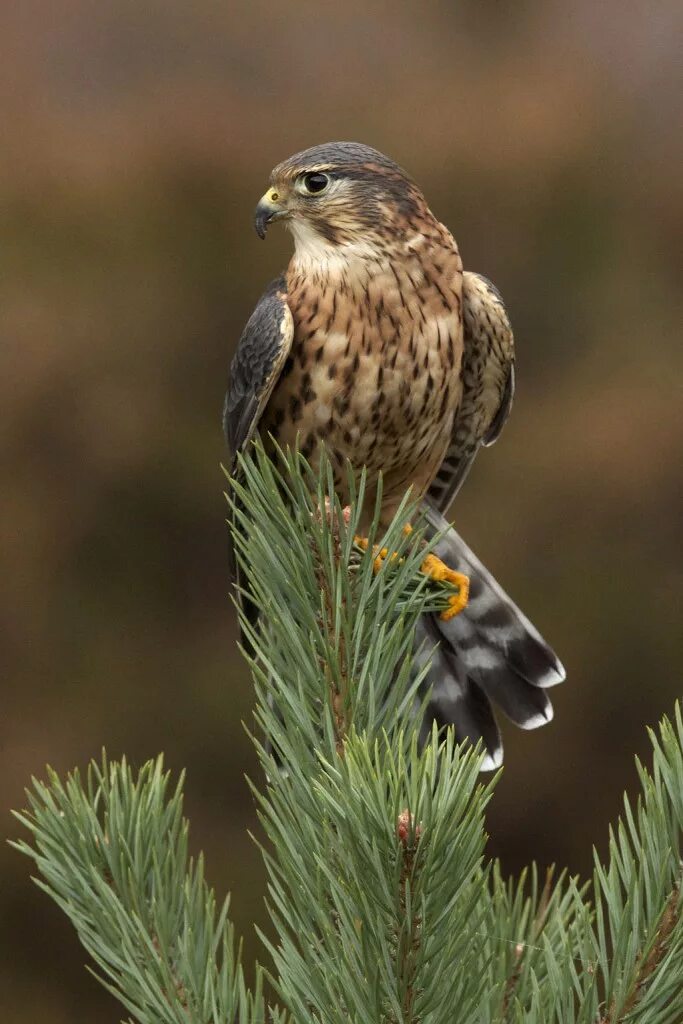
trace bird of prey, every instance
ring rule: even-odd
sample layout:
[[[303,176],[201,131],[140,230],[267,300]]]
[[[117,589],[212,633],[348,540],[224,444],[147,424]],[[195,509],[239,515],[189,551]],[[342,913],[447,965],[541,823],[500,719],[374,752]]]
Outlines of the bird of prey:
[[[294,237],[294,253],[285,273],[267,288],[247,323],[234,356],[223,422],[233,458],[256,434],[299,449],[315,467],[320,445],[324,445],[334,468],[339,497],[345,502],[345,464],[366,468],[369,491],[382,473],[382,516],[388,523],[409,486],[422,502],[432,531],[448,528],[444,515],[462,484],[479,449],[496,441],[509,413],[514,391],[514,344],[509,319],[499,291],[483,276],[464,270],[458,247],[450,231],[435,218],[417,184],[397,164],[370,146],[337,141],[310,148],[283,161],[271,173],[270,186],[256,207],[255,228],[262,239],[270,223],[282,221]],[[546,689],[564,680],[564,668],[548,645],[451,526],[435,550],[446,566],[469,577],[469,602],[456,617],[422,616],[415,635],[415,662],[431,661],[427,679],[430,692],[425,735],[435,723],[453,726],[459,739],[481,740],[487,752],[484,768],[494,768],[502,762],[502,745],[491,700],[517,725],[530,730],[551,721],[553,711]]]

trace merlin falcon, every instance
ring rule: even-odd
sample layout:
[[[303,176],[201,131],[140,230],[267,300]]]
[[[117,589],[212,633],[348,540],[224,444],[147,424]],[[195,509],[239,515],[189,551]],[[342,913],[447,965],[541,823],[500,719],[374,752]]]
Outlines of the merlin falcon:
[[[270,224],[281,220],[294,237],[294,253],[284,274],[267,288],[246,325],[234,357],[224,412],[224,429],[234,459],[256,435],[285,447],[296,445],[315,468],[321,444],[329,455],[340,500],[348,502],[346,465],[367,471],[369,509],[374,507],[372,490],[382,476],[382,517],[388,524],[409,487],[420,500],[432,533],[445,531],[434,552],[458,579],[469,578],[469,601],[457,616],[423,615],[415,632],[415,666],[428,665],[429,704],[423,728],[452,725],[458,738],[484,743],[487,769],[502,762],[502,744],[491,701],[521,728],[532,729],[548,723],[554,714],[546,690],[565,679],[564,669],[553,651],[444,518],[480,448],[496,441],[510,411],[515,386],[513,333],[500,293],[484,276],[465,270],[453,234],[433,216],[420,189],[404,170],[377,150],[358,143],[338,142],[316,146],[290,157],[272,171],[269,188],[256,207],[255,229],[263,239]]]

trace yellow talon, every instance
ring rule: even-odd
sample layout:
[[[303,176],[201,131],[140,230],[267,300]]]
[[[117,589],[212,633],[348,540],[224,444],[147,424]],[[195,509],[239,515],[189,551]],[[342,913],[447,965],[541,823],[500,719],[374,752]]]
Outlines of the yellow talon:
[[[459,593],[449,598],[449,607],[440,614],[441,621],[447,621],[454,617],[464,610],[468,603],[469,599],[469,577],[463,574],[457,574],[463,582],[459,584]]]
[[[373,550],[376,554],[373,562],[373,566],[375,574],[379,572],[384,562],[389,555],[388,548],[384,547],[380,549],[378,546],[374,546]],[[354,537],[354,543],[364,550],[368,549],[369,543],[369,539],[356,534]],[[398,553],[394,552],[390,556],[392,560],[398,557]]]
[[[378,551],[377,555],[374,560],[373,565],[374,571],[376,575],[380,570],[384,561],[388,554],[388,549],[385,547]],[[396,557],[395,553],[392,557]]]
[[[449,607],[439,615],[443,621],[448,621],[463,610],[467,605],[469,597],[469,577],[450,568],[435,555],[429,554],[422,563],[421,571],[436,581],[445,581],[458,587],[458,594],[449,598]]]
[[[447,621],[459,614],[468,605],[470,580],[468,576],[450,568],[443,561],[433,554],[428,554],[421,565],[421,571],[437,582],[446,582],[458,587],[458,593],[451,596],[448,600],[448,607],[440,615],[441,620]],[[390,553],[386,547],[380,549],[375,545],[376,555],[373,562],[373,568],[376,575]],[[356,534],[354,538],[354,543],[363,550],[367,550],[369,546],[369,539]],[[412,527],[407,523],[403,532],[407,535],[412,532]],[[390,556],[392,560],[398,557],[398,553],[394,552]]]

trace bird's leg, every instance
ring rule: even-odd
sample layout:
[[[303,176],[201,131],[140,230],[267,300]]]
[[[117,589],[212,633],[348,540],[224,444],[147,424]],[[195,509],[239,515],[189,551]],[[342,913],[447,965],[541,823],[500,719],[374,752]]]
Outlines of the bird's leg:
[[[452,595],[449,599],[447,608],[438,616],[444,621],[448,621],[462,611],[467,605],[469,597],[469,589],[470,581],[468,576],[452,569],[435,555],[430,553],[425,558],[421,566],[421,571],[430,578],[438,582],[445,582],[457,587],[457,594]],[[382,548],[375,544],[373,551],[375,555],[373,568],[377,574],[387,558],[394,559],[398,557],[396,552],[390,553],[386,547]],[[361,549],[367,550],[369,543],[369,539],[356,535],[353,540]],[[412,531],[411,524],[406,524],[403,529],[404,534],[409,535]]]

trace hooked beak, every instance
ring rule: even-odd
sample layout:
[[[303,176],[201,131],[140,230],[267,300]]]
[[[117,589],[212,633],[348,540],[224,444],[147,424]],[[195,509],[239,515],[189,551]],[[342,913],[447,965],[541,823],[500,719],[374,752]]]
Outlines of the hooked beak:
[[[273,221],[285,218],[290,213],[280,200],[280,196],[276,190],[271,189],[260,200],[257,205],[254,216],[254,225],[256,232],[261,239],[265,238],[267,228]]]

